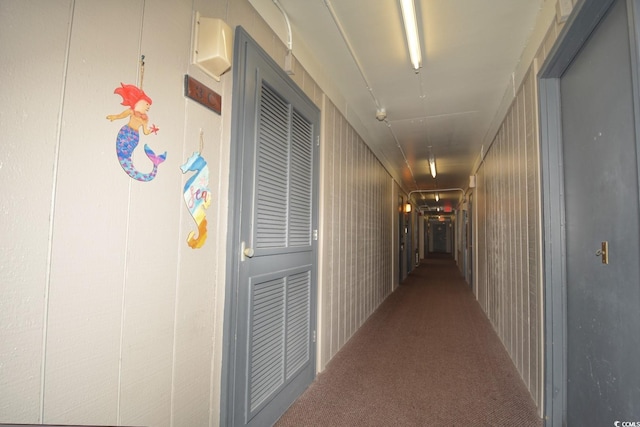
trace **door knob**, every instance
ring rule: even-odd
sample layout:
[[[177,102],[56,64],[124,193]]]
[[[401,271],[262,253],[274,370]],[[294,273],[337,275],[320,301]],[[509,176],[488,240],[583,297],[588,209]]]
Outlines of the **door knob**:
[[[253,248],[249,247],[246,247],[246,245],[245,241],[241,241],[241,261],[245,261],[247,258],[251,258],[254,256],[254,252]]]

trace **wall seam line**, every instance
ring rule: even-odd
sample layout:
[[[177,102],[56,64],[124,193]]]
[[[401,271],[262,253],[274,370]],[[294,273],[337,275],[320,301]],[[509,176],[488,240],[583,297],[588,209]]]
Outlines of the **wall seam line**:
[[[40,404],[39,422],[44,423],[45,409],[46,368],[48,332],[48,324],[53,250],[53,234],[55,218],[56,192],[59,160],[63,118],[64,105],[70,53],[71,35],[73,27],[73,15],[75,8],[75,0],[71,0],[69,7],[69,23],[67,33],[66,47],[62,80],[60,102],[58,113],[54,159],[51,200],[50,206],[47,257],[47,265],[45,281],[43,316],[42,345],[42,351],[40,375]]]

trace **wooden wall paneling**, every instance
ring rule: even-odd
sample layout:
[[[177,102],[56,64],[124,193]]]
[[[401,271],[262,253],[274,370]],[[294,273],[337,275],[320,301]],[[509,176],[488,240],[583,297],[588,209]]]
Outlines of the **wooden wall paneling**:
[[[502,305],[502,299],[505,295],[501,288],[502,284],[501,271],[501,258],[502,254],[500,244],[501,229],[500,228],[503,214],[502,207],[500,203],[500,172],[498,166],[498,162],[500,151],[500,143],[502,136],[502,131],[498,135],[495,145],[492,148],[492,157],[494,165],[492,169],[493,175],[493,183],[494,187],[493,198],[495,213],[493,224],[494,235],[492,241],[492,251],[494,255],[493,288],[494,298],[493,296],[494,306],[494,317],[498,334],[503,339]]]
[[[354,257],[356,264],[354,283],[355,287],[354,298],[354,332],[358,329],[361,324],[362,318],[362,305],[364,301],[362,297],[362,290],[364,269],[362,268],[364,251],[363,238],[363,213],[362,202],[363,194],[362,177],[363,171],[361,158],[362,154],[362,142],[354,132],[356,138],[355,151],[354,171],[355,183],[354,187],[355,191],[354,198],[355,202],[354,219],[356,231],[354,242]]]
[[[345,147],[344,143],[343,130],[345,119],[339,115],[339,124],[336,142],[338,148],[337,152],[339,167],[336,175],[338,178],[336,189],[339,194],[338,219],[339,227],[338,236],[339,236],[337,252],[340,255],[338,259],[339,263],[337,286],[338,295],[337,318],[338,322],[337,327],[337,349],[341,348],[344,343],[345,331],[344,319],[345,315],[344,301],[345,301],[344,285],[345,281],[345,271],[346,263],[343,255],[345,250],[345,218],[346,204],[345,193],[346,183],[344,179],[345,162],[344,157],[344,151]]]
[[[510,320],[509,335],[509,350],[516,366],[518,365],[516,350],[516,344],[517,338],[515,334],[517,329],[516,309],[517,303],[516,261],[514,256],[515,248],[515,224],[514,201],[514,169],[513,165],[515,140],[514,136],[517,123],[515,120],[515,115],[512,107],[509,114],[509,132],[507,136],[507,164],[508,166],[506,180],[507,181],[506,194],[508,206],[507,239],[509,246],[509,253],[507,258],[508,266],[508,277],[510,297],[509,306],[509,316]]]
[[[504,190],[504,169],[496,167],[496,177],[497,181],[496,198],[496,204],[499,208],[497,227],[497,233],[495,245],[498,253],[497,259],[497,269],[496,273],[497,281],[497,292],[498,304],[497,311],[499,318],[499,334],[503,341],[507,349],[509,344],[506,338],[506,329],[508,325],[506,315],[506,311],[505,307],[507,304],[509,296],[505,287],[505,279],[504,275],[505,269],[505,257],[506,253],[505,249],[504,228],[506,221]],[[498,163],[504,164],[503,155],[504,148],[503,145],[506,124],[501,128],[499,141],[495,151]]]
[[[485,243],[487,254],[487,281],[486,285],[487,291],[487,314],[496,331],[498,327],[496,317],[496,299],[495,288],[496,284],[495,265],[496,261],[495,246],[495,228],[496,223],[495,220],[497,208],[495,202],[495,173],[493,169],[493,155],[490,155],[485,158],[485,181],[487,188],[486,195],[487,231]],[[494,149],[491,149],[492,154]]]
[[[374,244],[374,216],[376,211],[374,207],[372,198],[375,193],[376,183],[374,180],[375,175],[372,160],[373,154],[367,150],[366,153],[366,191],[367,197],[365,201],[366,209],[366,225],[367,235],[366,239],[367,245],[366,254],[366,272],[365,293],[364,297],[365,301],[365,313],[368,315],[371,311],[373,306],[372,297],[375,277],[373,271],[375,264],[374,255],[376,252]]]
[[[351,309],[350,322],[351,324],[349,338],[354,334],[358,326],[358,287],[360,278],[359,275],[359,254],[358,250],[359,242],[359,222],[358,215],[360,211],[359,203],[358,184],[358,156],[359,142],[354,129],[350,126],[351,140],[351,162],[352,166],[350,171],[351,179],[351,199],[352,205],[350,222],[351,234],[351,240],[350,238],[351,248],[349,254],[352,266],[350,283],[351,289]]]
[[[362,178],[363,174],[362,161],[362,142],[354,131],[355,142],[354,151],[354,199],[355,203],[354,216],[354,222],[355,234],[353,250],[356,267],[354,277],[354,285],[355,289],[354,294],[354,325],[353,332],[357,331],[361,324],[362,318],[362,306],[364,301],[362,297],[362,290],[364,269],[362,269],[364,252],[363,237],[363,210],[362,203],[363,193]]]
[[[364,255],[362,251],[362,220],[361,215],[362,211],[361,204],[362,193],[361,184],[360,140],[352,128],[353,142],[353,168],[352,172],[353,178],[353,192],[354,208],[352,212],[352,226],[354,231],[352,242],[352,256],[354,267],[352,280],[353,284],[353,302],[352,327],[351,336],[357,330],[360,324],[360,313],[362,301],[361,296],[362,272],[362,255]]]
[[[345,280],[344,284],[345,288],[345,333],[344,344],[349,340],[353,332],[353,279],[354,275],[353,250],[354,233],[353,224],[354,193],[353,188],[353,131],[350,125],[347,123],[345,137],[345,195],[346,199],[345,222],[345,248],[344,255],[346,270]]]
[[[525,329],[527,322],[524,307],[525,296],[528,292],[528,288],[525,279],[525,265],[524,261],[525,257],[523,251],[527,243],[523,241],[525,234],[522,229],[526,229],[526,212],[523,208],[523,198],[526,193],[524,185],[523,173],[524,169],[522,165],[523,161],[525,120],[524,99],[521,88],[516,99],[518,110],[518,129],[516,159],[516,167],[517,171],[516,176],[517,181],[516,200],[517,239],[518,249],[517,253],[519,270],[518,272],[519,290],[518,315],[519,315],[519,351],[521,356],[520,363],[520,372],[524,372],[527,359],[526,351],[524,342],[529,340]]]
[[[363,173],[363,189],[364,199],[362,200],[363,206],[363,213],[364,225],[363,229],[364,251],[365,255],[364,259],[363,268],[364,272],[363,277],[363,311],[362,324],[366,321],[370,312],[369,293],[368,291],[372,281],[371,263],[372,254],[374,249],[371,240],[371,218],[373,210],[370,204],[371,195],[373,194],[373,184],[371,181],[371,170],[370,153],[365,145],[363,153],[363,160],[364,164]]]
[[[360,249],[358,255],[360,262],[360,274],[358,275],[360,279],[360,312],[358,322],[358,327],[362,326],[368,315],[367,292],[369,270],[367,267],[367,263],[370,256],[369,251],[371,250],[368,239],[369,235],[369,221],[367,205],[367,200],[371,194],[369,188],[369,166],[367,156],[367,147],[361,139],[360,142],[360,170],[359,174],[360,180],[360,216],[359,220],[361,236],[359,241]]]
[[[541,226],[542,216],[540,202],[541,198],[540,187],[540,159],[539,155],[540,143],[538,113],[539,109],[537,95],[538,91],[536,73],[532,72],[530,78],[530,84],[531,98],[533,102],[532,140],[530,156],[528,158],[528,167],[533,169],[532,189],[530,201],[529,230],[531,245],[531,257],[533,261],[529,269],[533,285],[530,289],[536,293],[531,295],[530,302],[532,317],[536,319],[531,339],[532,356],[535,360],[536,374],[531,389],[533,395],[539,404],[540,414],[542,409],[544,364],[543,353],[543,318],[542,263],[542,235]],[[534,62],[534,72],[536,67]]]
[[[496,269],[496,218],[498,214],[498,207],[496,201],[496,175],[494,166],[495,148],[491,149],[491,155],[487,157],[486,163],[488,188],[488,211],[491,214],[488,220],[489,230],[487,238],[487,251],[489,259],[489,266],[487,282],[489,302],[489,310],[490,316],[495,329],[499,330],[498,320],[496,315],[497,309],[497,297],[496,288],[497,284]]]
[[[172,149],[174,160],[182,163],[194,152],[199,150],[200,128],[204,136],[203,154],[209,168],[211,205],[207,210],[208,238],[202,249],[194,250],[187,246],[186,239],[189,233],[197,228],[185,205],[181,202],[179,235],[176,244],[179,252],[177,266],[178,274],[176,296],[171,424],[176,425],[207,425],[212,418],[217,419],[219,415],[212,403],[218,404],[220,391],[213,385],[220,383],[222,352],[217,351],[222,342],[224,278],[223,274],[226,249],[225,240],[219,236],[226,236],[227,191],[228,185],[229,146],[224,143],[226,130],[224,118],[191,101],[183,101],[185,122],[182,152]],[[181,5],[188,8],[188,13],[174,14],[189,28],[180,30],[183,37],[176,37],[183,45],[180,51],[186,54],[190,48],[189,34],[192,26],[191,5]],[[219,83],[201,73],[196,77],[224,97],[230,87],[228,79]],[[218,7],[208,4],[193,4],[194,8],[207,16],[219,16]],[[188,57],[182,56],[182,61],[175,61],[175,70],[182,70],[189,61]],[[191,64],[187,70],[190,75],[201,71]],[[192,174],[182,174],[181,188]],[[230,102],[222,106],[223,113],[230,106]],[[165,14],[172,14],[170,7],[163,10]],[[174,77],[167,87],[175,85]],[[166,16],[162,19],[170,21],[174,18]],[[172,170],[176,163],[166,166]]]
[[[502,339],[504,339],[503,323],[502,300],[505,294],[502,290],[502,279],[501,274],[502,270],[501,265],[502,261],[501,240],[501,225],[503,222],[503,211],[501,203],[501,181],[499,165],[499,160],[501,146],[502,132],[500,132],[495,146],[492,150],[493,169],[492,167],[494,192],[493,193],[493,204],[495,211],[495,215],[493,219],[493,227],[492,252],[494,253],[493,274],[493,284],[494,318],[496,323],[497,331]]]
[[[518,98],[520,118],[519,135],[518,173],[519,183],[518,198],[519,196],[520,263],[521,269],[520,280],[522,285],[520,311],[522,318],[521,340],[522,356],[522,366],[521,375],[527,386],[529,386],[530,358],[529,340],[530,322],[528,307],[529,303],[528,260],[528,237],[527,228],[528,214],[527,210],[526,153],[526,132],[530,111],[527,107],[528,100],[526,96],[526,92],[524,86],[520,89]]]
[[[342,157],[343,165],[342,174],[344,183],[343,194],[344,209],[343,216],[343,245],[342,249],[343,269],[342,285],[343,293],[342,316],[343,328],[342,345],[346,344],[350,336],[350,320],[349,322],[351,300],[349,295],[351,290],[350,286],[351,264],[349,259],[351,240],[351,225],[350,221],[351,203],[350,156],[350,125],[344,118],[343,125],[342,143],[343,145]]]
[[[73,11],[73,26],[70,36],[65,89],[59,104],[64,106],[62,113],[55,194],[55,212],[51,251],[51,265],[43,396],[43,419],[38,422],[69,424],[117,424],[120,377],[120,360],[123,299],[127,267],[129,215],[128,199],[134,183],[123,173],[115,154],[116,135],[124,123],[112,123],[105,119],[107,114],[118,114],[125,108],[120,105],[121,99],[112,92],[122,82],[136,83],[139,55],[139,36],[142,23],[142,1],[120,1],[107,3],[96,1],[76,2]],[[101,115],[86,119],[87,102]]]
[[[379,189],[381,185],[381,177],[384,173],[378,161],[374,159],[373,164],[372,176],[376,189],[375,204],[376,202],[376,212],[373,214],[372,223],[374,230],[374,234],[373,238],[374,244],[377,248],[373,256],[375,263],[373,270],[375,275],[374,279],[372,283],[373,288],[371,294],[371,304],[370,311],[374,311],[376,307],[380,304],[382,291],[381,290],[382,286],[379,269],[381,264],[385,262],[382,250],[381,241],[379,231],[384,228],[382,221],[382,217],[381,213],[384,209],[381,204],[382,202],[382,198],[379,193]]]
[[[342,117],[336,112],[334,126],[334,238],[333,242],[334,252],[334,275],[333,292],[334,296],[333,301],[333,316],[334,322],[332,326],[333,339],[332,340],[332,354],[334,355],[341,348],[342,324],[342,276],[343,267],[341,258],[342,232],[342,214],[343,210],[342,189],[342,157],[341,153],[342,147],[341,139],[342,125]]]
[[[499,132],[497,139],[496,144],[492,149],[492,154],[493,165],[492,169],[493,179],[493,206],[495,214],[493,220],[493,228],[492,249],[494,261],[493,264],[493,301],[494,319],[499,336],[504,339],[503,328],[503,324],[502,299],[505,294],[502,290],[501,264],[502,260],[502,253],[500,244],[501,230],[501,225],[503,221],[503,209],[500,201],[501,194],[499,162],[500,151],[501,147],[500,142],[502,138],[502,132]]]
[[[539,336],[541,328],[539,271],[540,267],[539,246],[539,213],[537,115],[537,103],[534,74],[530,73],[526,78],[504,120],[491,147],[478,171],[479,178],[484,174],[484,179],[479,181],[484,188],[477,188],[478,216],[478,247],[485,247],[486,260],[482,261],[479,254],[478,277],[478,298],[513,360],[536,402],[540,402],[539,390],[542,372]],[[486,284],[481,286],[483,267]],[[486,292],[485,303],[482,297],[482,291]]]
[[[523,290],[521,252],[521,243],[520,239],[521,235],[520,186],[520,175],[519,158],[521,118],[521,112],[518,100],[520,96],[516,96],[513,106],[514,112],[514,124],[513,163],[513,189],[512,193],[514,214],[513,219],[514,223],[513,227],[514,233],[513,238],[514,246],[513,259],[514,257],[515,271],[514,278],[516,286],[516,295],[514,309],[516,314],[515,343],[516,365],[519,371],[522,372],[523,355],[522,352],[522,342],[523,338],[522,329],[523,325],[522,308],[522,296]]]
[[[351,218],[352,210],[352,183],[351,174],[352,170],[351,143],[351,129],[349,124],[345,122],[343,138],[344,148],[344,168],[343,172],[345,185],[344,190],[344,200],[345,204],[344,217],[344,243],[342,256],[344,260],[345,269],[343,282],[344,296],[343,316],[344,326],[343,344],[346,344],[351,335],[351,293],[352,289],[351,282],[352,270],[351,253],[351,245],[353,240],[352,231],[352,222]]]
[[[536,220],[536,216],[532,215],[530,199],[532,188],[535,184],[531,175],[529,166],[530,160],[529,161],[531,146],[535,143],[532,135],[535,117],[538,114],[535,108],[534,95],[531,89],[531,83],[532,73],[530,69],[523,82],[523,92],[525,111],[525,124],[523,154],[523,176],[525,181],[524,208],[524,213],[526,217],[525,228],[524,232],[526,237],[524,250],[525,258],[525,275],[524,279],[527,283],[525,299],[523,309],[527,317],[527,330],[525,347],[527,351],[527,371],[522,373],[528,388],[531,392],[533,379],[536,371],[534,351],[532,345],[532,334],[537,320],[534,313],[530,311],[532,292],[535,293],[536,283],[531,280],[532,255],[531,251],[532,247],[532,241],[537,238],[530,231],[530,223]]]
[[[476,290],[476,297],[484,311],[487,312],[486,285],[486,270],[487,266],[486,245],[486,232],[487,224],[485,188],[484,175],[485,165],[484,161],[476,172],[476,188],[475,192],[476,208],[476,214],[477,220],[475,224],[477,236],[476,249],[477,258],[476,279],[477,283]]]
[[[340,347],[339,339],[340,333],[340,274],[341,264],[339,256],[340,252],[340,236],[341,232],[340,211],[341,207],[340,178],[340,172],[341,168],[340,159],[340,138],[341,120],[336,108],[333,108],[334,118],[332,125],[332,164],[333,174],[332,197],[332,255],[332,282],[331,286],[332,302],[331,346],[331,357],[333,357]]]
[[[511,237],[513,251],[511,256],[513,268],[512,273],[514,288],[514,298],[513,311],[514,315],[513,336],[513,350],[515,357],[515,364],[518,370],[521,370],[522,359],[521,348],[521,327],[522,321],[520,308],[521,304],[522,283],[520,279],[521,266],[519,256],[519,236],[520,232],[519,227],[518,197],[519,185],[518,178],[519,172],[518,168],[519,118],[519,111],[516,97],[512,107],[513,127],[512,131],[511,160],[512,169],[511,174],[511,190],[510,194],[511,198],[512,214]]]
[[[319,251],[318,286],[319,293],[318,328],[318,355],[316,371],[323,371],[326,363],[330,356],[330,298],[331,280],[330,276],[331,250],[331,211],[330,197],[331,190],[330,185],[331,165],[330,152],[331,138],[329,138],[331,114],[328,98],[323,95],[321,107],[321,141],[319,149],[320,157],[320,193],[319,216],[319,239],[318,243]]]
[[[515,228],[514,211],[514,182],[513,178],[514,174],[513,163],[515,140],[514,142],[515,127],[514,112],[512,107],[509,112],[508,120],[509,126],[506,142],[506,162],[507,166],[505,179],[506,181],[505,194],[507,206],[507,215],[506,240],[508,243],[508,254],[506,258],[508,266],[507,270],[508,274],[507,278],[509,297],[508,309],[509,313],[509,326],[508,330],[509,344],[508,348],[516,366],[518,365],[517,356],[515,350],[517,337],[514,335],[517,327],[516,323],[517,285],[515,278],[515,269],[516,267],[514,254],[515,250],[514,243]]]
[[[124,315],[122,331],[121,379],[118,423],[128,425],[164,425],[171,417],[172,375],[175,325],[177,272],[176,263],[180,246],[175,242],[184,241],[175,225],[179,223],[184,204],[180,197],[182,188],[182,174],[176,172],[182,163],[184,124],[176,126],[162,126],[172,122],[175,116],[183,117],[185,101],[182,92],[166,88],[176,87],[182,76],[181,70],[190,62],[189,52],[191,27],[191,0],[162,0],[144,4],[142,28],[141,54],[145,55],[145,70],[143,88],[155,102],[149,113],[151,123],[157,123],[161,130],[157,135],[142,136],[139,151],[145,141],[159,154],[168,151],[167,160],[159,166],[157,176],[150,183],[131,182],[129,213],[128,259],[125,274]],[[142,170],[150,167],[145,155],[137,155],[137,167]]]
[[[352,152],[351,156],[352,160],[351,177],[352,175],[352,201],[353,207],[351,213],[351,225],[352,233],[350,254],[353,266],[351,281],[352,293],[351,291],[352,298],[351,329],[349,337],[353,335],[358,328],[359,318],[358,319],[360,301],[358,298],[359,294],[360,276],[360,254],[359,250],[360,244],[360,222],[359,218],[360,210],[360,205],[359,200],[361,195],[359,191],[359,178],[358,174],[359,168],[359,141],[353,128],[351,128]]]
[[[512,316],[513,298],[513,283],[511,279],[511,270],[512,266],[511,257],[511,227],[512,223],[511,216],[511,200],[510,195],[511,173],[510,163],[511,149],[512,117],[509,113],[503,141],[503,160],[504,168],[502,177],[503,181],[502,194],[504,198],[505,220],[502,230],[502,240],[505,250],[503,260],[504,287],[506,291],[506,298],[504,307],[505,313],[505,336],[507,344],[507,350],[513,359],[513,347],[512,334],[513,320]]]
[[[514,197],[513,193],[514,181],[513,177],[514,173],[513,165],[514,137],[516,121],[513,108],[510,107],[508,117],[509,128],[506,137],[506,156],[505,160],[507,166],[505,179],[506,181],[505,194],[507,206],[506,242],[508,243],[508,253],[506,259],[507,265],[507,279],[509,294],[508,310],[509,322],[508,334],[509,340],[508,350],[512,358],[515,365],[518,366],[517,355],[515,351],[516,345],[516,339],[515,332],[517,328],[516,321],[516,312],[517,286],[515,278],[515,259],[514,254],[515,250],[514,243],[515,228],[514,211]]]
[[[380,229],[387,230],[386,239],[382,246],[386,251],[380,253],[380,264],[387,266],[387,273],[379,279],[387,282],[386,287],[384,282],[382,285],[386,291],[385,295],[389,295],[393,289],[393,283],[391,262],[388,257],[392,252],[392,244],[393,234],[388,224],[393,223],[396,217],[395,202],[392,189],[393,182],[390,176],[379,162],[376,160],[376,166],[380,172],[382,184],[386,186],[386,193],[382,196],[381,205],[381,211],[386,213],[386,215],[381,215],[380,222]]]
[[[0,183],[0,211],[3,219],[0,223],[0,258],[3,264],[0,270],[0,323],[2,330],[0,349],[2,396],[0,400],[0,419],[17,423],[36,423],[40,421],[43,383],[42,367],[47,360],[43,339],[46,332],[46,309],[49,290],[49,250],[51,227],[51,208],[54,200],[56,157],[60,141],[58,135],[58,119],[61,107],[60,97],[66,73],[65,55],[71,18],[71,1],[27,2],[15,0],[2,2],[0,17],[0,34],[2,59],[0,66],[3,102],[0,109],[3,124],[0,129],[2,176]],[[35,61],[24,60],[25,51],[33,59],[47,57],[46,66],[35,66]],[[88,227],[78,227],[74,233],[91,232]],[[38,31],[27,30],[22,23],[28,23],[28,28]]]
[[[507,231],[508,225],[508,202],[507,198],[508,174],[506,169],[508,152],[508,132],[509,128],[508,119],[501,133],[501,142],[499,148],[499,156],[502,167],[499,176],[499,191],[500,203],[502,214],[502,219],[499,225],[499,239],[497,243],[500,248],[501,253],[499,266],[501,301],[500,311],[502,316],[502,336],[505,342],[505,347],[509,351],[511,344],[509,333],[510,329],[510,314],[509,310],[510,300],[510,292],[508,280],[508,235]]]
[[[388,253],[385,252],[385,242],[380,230],[385,230],[388,226],[389,222],[385,220],[384,212],[388,212],[389,208],[385,200],[384,191],[380,191],[377,196],[377,208],[375,227],[375,239],[378,249],[376,259],[377,263],[376,268],[376,280],[378,292],[378,297],[374,301],[372,311],[376,309],[389,294],[386,290],[387,288],[385,281],[385,277],[382,272],[382,265],[389,265]],[[378,160],[374,158],[374,163],[375,173],[377,177],[376,181],[378,188],[385,188],[390,177]]]
[[[362,201],[363,229],[364,252],[363,267],[362,311],[362,324],[368,316],[370,304],[369,301],[369,291],[371,284],[371,260],[373,249],[371,241],[371,217],[373,210],[371,203],[371,199],[373,192],[373,184],[371,181],[371,166],[369,157],[369,153],[365,146],[363,152],[363,171],[362,169],[363,191],[364,197]]]
[[[388,294],[390,277],[389,266],[392,261],[389,253],[391,233],[382,231],[391,221],[389,203],[392,180],[362,140],[330,101],[325,101],[325,140],[331,140],[331,146],[325,141],[324,168],[325,201],[323,214],[325,227],[323,237],[332,241],[324,243],[322,268],[323,272],[323,287],[330,287],[330,291],[323,291],[323,298],[331,302],[324,303],[323,310],[326,318],[330,306],[331,322],[325,321],[327,331],[324,340],[330,349],[321,349],[320,353],[324,355],[321,370],[364,322]]]
[[[483,205],[484,211],[484,244],[480,249],[484,251],[485,264],[484,267],[484,272],[485,312],[495,329],[495,322],[492,305],[494,300],[492,295],[493,271],[492,272],[494,257],[492,250],[493,217],[495,216],[495,207],[493,206],[492,191],[493,186],[492,182],[491,167],[491,156],[486,155],[479,171],[483,178],[483,195],[484,201]]]
[[[331,318],[331,348],[330,357],[334,356],[339,346],[339,288],[340,261],[337,256],[339,253],[340,231],[339,214],[340,210],[339,177],[340,166],[339,159],[339,116],[336,109],[332,103],[331,108],[334,118],[331,124],[332,129],[330,135],[332,142],[332,194],[331,201],[332,211],[331,215],[332,229],[332,238],[331,242],[332,250],[331,264],[332,266],[331,273],[332,277],[331,286],[331,309],[332,313]]]

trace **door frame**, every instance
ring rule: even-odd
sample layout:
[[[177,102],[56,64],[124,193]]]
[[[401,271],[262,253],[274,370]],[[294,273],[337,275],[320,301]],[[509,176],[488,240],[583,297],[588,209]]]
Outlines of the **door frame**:
[[[241,214],[243,179],[243,167],[246,112],[242,101],[245,97],[247,84],[244,78],[247,65],[247,49],[252,48],[265,62],[273,64],[271,68],[285,80],[289,81],[291,89],[304,99],[308,97],[250,35],[242,26],[237,26],[234,35],[233,92],[231,134],[228,206],[228,217],[225,266],[226,270],[223,325],[222,326],[222,361],[220,383],[220,406],[219,423],[224,427],[234,422],[236,386],[235,382],[237,365],[235,354],[236,347],[235,338],[238,325],[238,298],[239,274],[241,258]],[[316,238],[312,238],[313,256],[312,280],[317,284],[312,287],[311,320],[311,333],[317,334],[317,300],[318,242]],[[313,211],[312,230],[318,230],[319,210],[319,153],[316,146],[312,191],[312,207]],[[314,375],[317,375],[317,341],[314,341],[315,345],[311,352]],[[318,147],[320,127],[318,127],[316,138]]]
[[[567,414],[567,390],[567,324],[565,214],[564,178],[560,92],[560,79],[596,27],[616,0],[580,0],[563,28],[538,75],[538,85],[540,112],[540,135],[543,259],[544,323],[544,378],[543,401],[545,426],[562,427]],[[619,0],[627,2],[631,54],[636,141],[640,140],[640,73],[638,47],[640,43],[640,0]],[[640,159],[640,153],[637,147],[636,156]]]

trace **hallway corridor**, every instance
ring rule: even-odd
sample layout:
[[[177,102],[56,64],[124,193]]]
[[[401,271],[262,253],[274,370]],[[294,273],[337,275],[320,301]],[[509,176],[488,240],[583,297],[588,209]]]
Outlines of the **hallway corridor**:
[[[377,310],[317,377],[315,381],[281,418],[275,426],[478,426],[542,426],[534,404],[511,360],[451,258],[432,258],[424,261]]]

